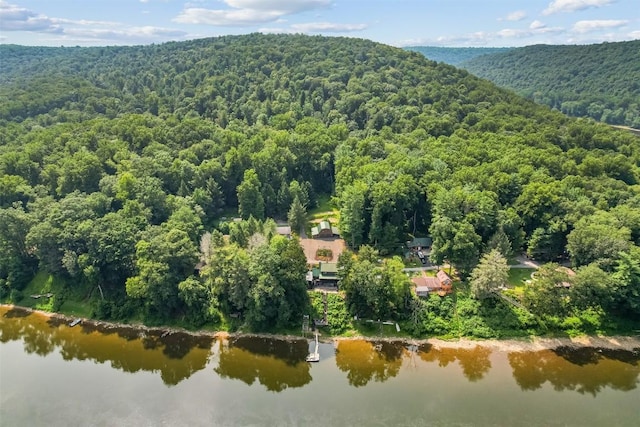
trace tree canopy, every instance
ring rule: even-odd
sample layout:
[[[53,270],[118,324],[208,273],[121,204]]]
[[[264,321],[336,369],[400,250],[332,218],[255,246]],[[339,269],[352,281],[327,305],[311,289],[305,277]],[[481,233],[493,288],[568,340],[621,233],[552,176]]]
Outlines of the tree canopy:
[[[3,296],[23,288],[39,269],[66,279],[69,287],[100,286],[105,298],[95,310],[106,316],[128,306],[149,317],[186,316],[196,323],[237,314],[253,329],[267,329],[296,321],[307,303],[303,291],[306,263],[297,243],[276,238],[273,218],[304,222],[304,209],[313,209],[321,198],[333,198],[346,242],[355,253],[364,244],[385,260],[359,254],[344,274],[351,313],[376,317],[401,316],[408,307],[405,278],[398,273],[403,244],[414,235],[433,235],[433,261],[452,264],[465,277],[475,269],[481,254],[494,247],[517,252],[525,250],[540,260],[557,260],[569,255],[576,266],[592,265],[616,275],[615,283],[630,302],[612,301],[606,308],[635,315],[637,245],[640,240],[639,149],[637,137],[592,121],[572,119],[446,64],[430,61],[418,54],[360,39],[254,34],[132,47],[41,48],[0,45],[0,241],[0,290]],[[202,246],[204,232],[211,232],[210,244]],[[237,213],[243,221],[229,220]]]
[[[586,45],[537,45],[511,49],[471,58],[459,65],[478,76],[486,78],[503,87],[509,88],[528,98],[559,110],[572,116],[587,117],[613,125],[623,125],[640,128],[640,74],[640,40]]]

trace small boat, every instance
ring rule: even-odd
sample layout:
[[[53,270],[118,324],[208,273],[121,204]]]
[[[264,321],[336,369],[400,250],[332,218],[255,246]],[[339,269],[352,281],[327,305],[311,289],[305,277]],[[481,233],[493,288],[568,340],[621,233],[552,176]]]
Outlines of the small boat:
[[[68,324],[70,325],[68,326],[73,327],[81,323],[82,321],[82,319],[81,318],[77,318]]]
[[[316,332],[315,337],[315,348],[314,352],[309,354],[306,358],[307,363],[308,362],[318,362],[320,358],[318,350],[318,345],[319,347],[318,340],[318,335]]]

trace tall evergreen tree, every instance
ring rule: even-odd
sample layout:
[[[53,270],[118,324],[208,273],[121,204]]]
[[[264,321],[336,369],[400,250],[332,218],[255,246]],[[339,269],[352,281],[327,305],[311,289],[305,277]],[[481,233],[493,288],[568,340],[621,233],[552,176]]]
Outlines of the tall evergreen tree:
[[[243,219],[247,219],[251,216],[261,220],[265,218],[265,209],[264,200],[261,191],[261,184],[255,169],[249,169],[244,172],[244,177],[242,183],[238,186],[237,191],[239,210],[239,214]]]
[[[288,218],[289,224],[293,232],[300,234],[306,222],[306,208],[301,202],[297,195],[296,195],[291,205],[290,209],[288,213]]]

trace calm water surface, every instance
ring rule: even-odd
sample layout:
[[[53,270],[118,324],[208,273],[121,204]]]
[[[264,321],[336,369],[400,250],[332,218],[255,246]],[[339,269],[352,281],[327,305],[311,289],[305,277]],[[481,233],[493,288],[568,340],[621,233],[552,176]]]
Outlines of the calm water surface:
[[[196,337],[186,334],[84,324],[72,328],[59,320],[10,308],[0,308],[0,426],[175,426],[429,426],[532,426],[640,426],[640,351],[632,352],[591,349],[572,351],[567,349],[504,353],[479,346],[473,349],[439,349],[395,343],[357,340],[320,345],[321,362],[310,364],[304,361],[311,345],[306,339],[292,342],[273,339]]]

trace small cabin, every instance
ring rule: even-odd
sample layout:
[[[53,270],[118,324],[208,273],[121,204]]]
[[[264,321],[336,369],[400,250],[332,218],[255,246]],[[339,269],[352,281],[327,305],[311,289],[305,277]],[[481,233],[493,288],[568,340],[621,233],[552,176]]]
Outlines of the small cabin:
[[[418,238],[416,237],[411,240],[406,242],[406,246],[410,251],[415,252],[421,251],[424,252],[429,253],[432,245],[432,241],[431,237],[424,237]]]
[[[338,275],[337,263],[329,262],[321,262],[319,266],[318,284],[324,286],[337,286],[339,280]]]

